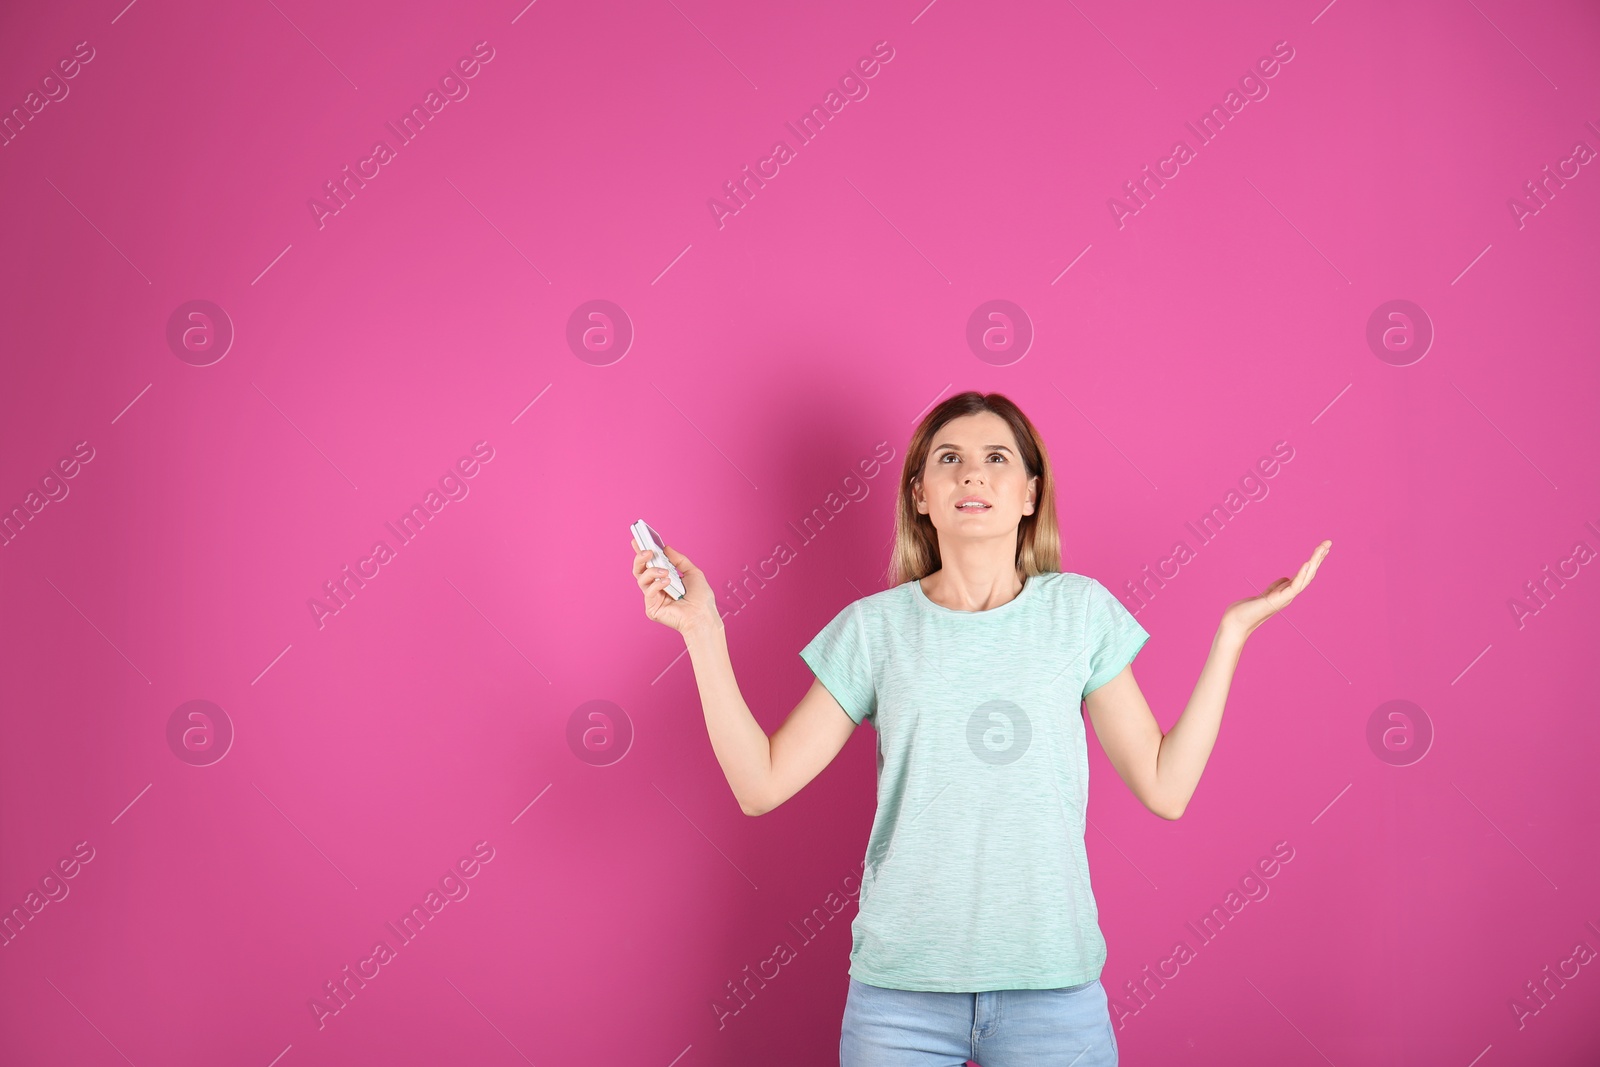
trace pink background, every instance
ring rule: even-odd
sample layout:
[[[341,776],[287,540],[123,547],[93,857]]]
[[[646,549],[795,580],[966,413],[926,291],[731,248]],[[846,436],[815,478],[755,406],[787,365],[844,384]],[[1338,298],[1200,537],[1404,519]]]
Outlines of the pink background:
[[[873,812],[874,735],[863,729],[810,788],[762,819],[742,815],[713,757],[683,641],[642,615],[625,528],[646,517],[714,580],[745,700],[774,731],[811,681],[796,651],[848,601],[883,588],[895,479],[915,420],[966,387],[1007,393],[1039,424],[1058,469],[1066,568],[1121,592],[1184,538],[1197,554],[1137,615],[1152,636],[1135,669],[1164,729],[1183,711],[1223,607],[1296,568],[1325,536],[1335,545],[1312,589],[1250,640],[1207,773],[1182,820],[1164,823],[1137,803],[1093,743],[1089,853],[1110,955],[1104,971],[1124,1064],[1594,1064],[1600,1056],[1600,861],[1595,852],[1597,493],[1594,307],[1600,168],[1588,163],[1521,225],[1507,201],[1600,134],[1600,14],[1574,2],[1121,4],[727,3],[213,4],[12,5],[0,34],[0,107],[18,108],[80,40],[95,56],[0,148],[6,218],[0,508],[41,506],[0,549],[5,743],[0,768],[0,903],[8,913],[63,888],[0,947],[0,1059],[7,1064],[835,1063],[858,870]],[[1108,205],[1281,40],[1294,52],[1257,99],[1121,227]],[[323,626],[307,606],[481,440],[494,459]],[[482,40],[494,58],[321,227],[310,202]],[[492,856],[420,934],[320,1025],[311,1003],[480,841]],[[1368,318],[1394,298],[1418,304],[1437,334],[1424,358],[1398,367],[1367,345]],[[168,346],[168,319],[191,299],[219,305],[237,334],[223,359],[197,367]],[[973,310],[992,298],[1020,305],[1036,334],[1026,354],[982,359],[965,342]],[[174,712],[191,699],[215,703],[235,733],[223,759],[194,766],[167,739]],[[881,40],[894,53],[811,145],[786,129]],[[1187,530],[1282,440],[1294,456],[1203,548]],[[626,355],[570,348],[567,320],[592,298],[622,307],[636,334]],[[1282,841],[1293,856],[1213,942],[1189,929]],[[796,156],[720,227],[707,201],[782,138]],[[1152,996],[1128,990],[1182,939],[1195,955]],[[1391,699],[1414,703],[1409,729],[1370,743],[1372,717]],[[1569,577],[1520,622],[1511,605],[1547,566]],[[45,477],[82,441],[94,456],[65,481]],[[761,985],[752,976],[784,941],[798,951]],[[47,878],[81,841],[92,860]]]

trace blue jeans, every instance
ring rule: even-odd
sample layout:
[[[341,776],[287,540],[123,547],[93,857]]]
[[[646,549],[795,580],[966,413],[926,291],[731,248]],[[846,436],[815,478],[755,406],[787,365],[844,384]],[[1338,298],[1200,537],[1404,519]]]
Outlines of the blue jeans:
[[[840,1067],[961,1067],[969,1059],[985,1067],[1117,1067],[1118,1052],[1106,994],[1099,980],[1058,989],[989,991],[973,993],[909,991],[872,986],[850,978],[840,1046]]]

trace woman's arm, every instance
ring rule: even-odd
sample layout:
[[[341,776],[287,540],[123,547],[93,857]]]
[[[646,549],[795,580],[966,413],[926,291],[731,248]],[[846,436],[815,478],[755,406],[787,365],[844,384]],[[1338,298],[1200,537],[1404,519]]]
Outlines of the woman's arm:
[[[1084,701],[1096,735],[1116,770],[1138,799],[1155,814],[1170,820],[1180,818],[1195,790],[1218,735],[1227,694],[1244,642],[1225,627],[1219,627],[1210,653],[1183,714],[1164,736],[1134,677],[1131,663],[1115,678],[1091,692]]]
[[[744,702],[734,675],[723,626],[719,623],[687,630],[685,637],[700,693],[708,734],[719,763],[745,815],[760,816],[784,803],[819,774],[844,747],[856,725],[821,682],[817,680],[770,739]]]
[[[698,687],[709,738],[718,761],[743,812],[749,815],[762,814],[770,771],[771,759],[769,738],[744,701],[733,671],[724,628],[720,619],[713,625],[709,623],[686,630],[684,636]]]
[[[1096,735],[1114,767],[1138,799],[1155,813],[1170,820],[1181,817],[1195,791],[1218,736],[1228,690],[1248,635],[1284,607],[1308,584],[1331,546],[1331,541],[1323,541],[1293,579],[1281,578],[1262,595],[1235,602],[1225,612],[1207,659],[1184,712],[1171,730],[1163,734],[1134,678],[1131,663],[1118,676],[1088,694],[1085,701]]]
[[[639,549],[636,540],[633,572],[644,597],[647,616],[681,633],[693,664],[708,733],[715,755],[744,814],[758,816],[782,804],[820,773],[847,742],[856,724],[821,683],[817,681],[770,739],[751,712],[740,691],[730,659],[725,628],[715,604],[715,595],[702,571],[669,545],[662,550],[682,576],[686,596],[674,601],[665,590],[668,576],[664,569],[650,567],[652,552]]]

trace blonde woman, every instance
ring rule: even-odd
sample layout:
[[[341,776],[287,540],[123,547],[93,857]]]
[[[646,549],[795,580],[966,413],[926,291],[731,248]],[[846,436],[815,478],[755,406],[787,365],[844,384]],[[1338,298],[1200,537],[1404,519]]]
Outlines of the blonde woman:
[[[648,617],[680,631],[691,655],[711,744],[742,811],[758,816],[784,803],[824,769],[863,721],[877,732],[877,805],[860,888],[840,1046],[841,1067],[958,1067],[970,1059],[988,1067],[1115,1067],[1119,1053],[1100,975],[1106,956],[1084,848],[1088,769],[1083,707],[1110,762],[1139,801],[1161,818],[1178,819],[1194,793],[1219,731],[1226,695],[1247,636],[1307,587],[1332,544],[1322,541],[1296,575],[1226,608],[1187,708],[1164,735],[1134,679],[1131,662],[1150,636],[1112,593],[1090,576],[1061,571],[1053,473],[1044,443],[1027,417],[1006,396],[968,391],[940,403],[921,421],[908,446],[900,480],[889,588],[847,604],[800,652],[816,681],[770,739],[739,694],[712,588],[704,574],[670,545],[665,554],[682,575],[687,595],[676,602],[665,592],[666,575],[641,551],[633,563]]]

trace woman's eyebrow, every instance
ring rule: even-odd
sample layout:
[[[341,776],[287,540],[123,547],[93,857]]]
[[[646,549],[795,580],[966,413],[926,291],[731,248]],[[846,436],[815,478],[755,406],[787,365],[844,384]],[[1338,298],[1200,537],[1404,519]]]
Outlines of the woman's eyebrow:
[[[984,445],[983,449],[999,450],[1009,452],[1013,451],[1007,446],[998,444]],[[960,451],[959,447],[953,444],[946,443],[936,446],[935,451],[947,449]]]

